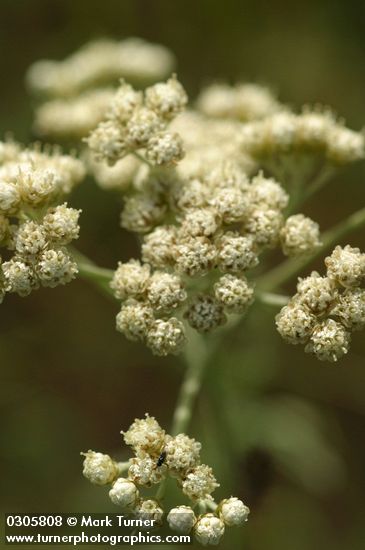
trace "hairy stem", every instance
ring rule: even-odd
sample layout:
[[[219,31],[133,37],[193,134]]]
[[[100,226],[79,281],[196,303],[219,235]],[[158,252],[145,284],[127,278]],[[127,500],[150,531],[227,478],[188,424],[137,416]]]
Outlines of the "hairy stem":
[[[301,258],[297,258],[289,259],[282,263],[260,278],[257,283],[257,286],[260,290],[269,291],[279,288],[285,283],[300,272],[325,251],[351,232],[365,226],[365,208],[362,208],[326,232],[322,236],[322,246],[317,249],[312,255]]]
[[[280,307],[285,305],[289,302],[290,298],[289,296],[262,291],[263,292],[257,292],[255,295],[259,302],[260,302],[266,305],[274,306],[274,307],[278,306]]]
[[[173,436],[186,431],[191,419],[195,400],[200,390],[205,369],[208,363],[214,347],[211,342],[209,347],[203,336],[192,330],[186,345],[185,354],[185,359],[187,367],[182,385],[181,385],[173,418],[171,432]]]
[[[110,297],[113,297],[113,293],[111,288],[109,284],[113,276],[113,271],[108,269],[99,267],[87,257],[83,254],[73,247],[69,247],[71,253],[74,259],[77,263],[79,271],[79,275],[84,279],[89,281],[105,294],[106,294]]]

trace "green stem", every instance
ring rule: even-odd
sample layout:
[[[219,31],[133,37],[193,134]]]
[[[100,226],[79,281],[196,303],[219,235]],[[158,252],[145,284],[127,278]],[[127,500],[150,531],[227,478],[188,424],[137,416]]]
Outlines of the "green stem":
[[[180,387],[172,422],[171,433],[174,436],[186,431],[190,422],[192,415],[196,397],[198,396],[202,383],[205,370],[209,363],[209,360],[214,351],[217,340],[210,342],[208,348],[208,343],[204,337],[195,331],[191,330],[189,334],[187,343],[184,352],[184,356],[187,367],[185,372],[183,381]],[[166,487],[167,479],[164,479],[160,484],[155,496],[159,503],[164,497]]]
[[[121,476],[129,469],[130,465],[130,460],[116,463],[116,465],[118,472],[118,476]]]
[[[266,305],[274,306],[278,306],[280,307],[288,304],[290,297],[285,295],[271,293],[262,291],[263,292],[258,292],[254,295],[260,302]]]
[[[330,165],[324,165],[305,190],[303,200],[305,201],[307,200],[325,186],[326,183],[331,179],[335,172],[335,168]]]
[[[182,385],[181,385],[173,418],[171,432],[173,436],[186,431],[191,419],[195,400],[200,390],[205,369],[215,346],[213,346],[213,342],[210,343],[209,349],[206,341],[203,336],[192,330],[186,343],[185,356],[187,367]]]
[[[146,164],[151,168],[153,168],[153,165],[142,155],[136,151],[132,151],[134,152],[132,154],[139,160],[145,164]]]
[[[113,276],[113,271],[108,269],[99,267],[95,264],[88,258],[76,249],[72,247],[69,247],[71,253],[73,257],[77,263],[79,269],[79,273],[82,278],[91,282],[99,289],[110,297],[114,296],[112,290],[110,287],[110,282]]]
[[[365,208],[362,208],[326,232],[322,236],[322,245],[312,255],[301,258],[295,258],[287,260],[257,280],[257,286],[260,290],[269,291],[279,288],[285,283],[299,273],[321,254],[339,241],[348,234],[353,231],[365,226]]]

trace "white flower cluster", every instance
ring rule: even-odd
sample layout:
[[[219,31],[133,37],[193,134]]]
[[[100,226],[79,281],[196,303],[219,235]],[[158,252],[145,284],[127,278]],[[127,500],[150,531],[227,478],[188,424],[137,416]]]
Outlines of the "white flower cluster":
[[[260,120],[256,120],[242,126],[241,133],[241,139],[242,149],[254,158],[262,162],[274,160],[281,156],[302,153],[314,153],[322,156],[331,164],[340,165],[356,161],[364,158],[365,148],[365,139],[363,134],[348,129],[329,112],[322,112],[318,110],[304,110],[302,114],[298,115],[288,112],[279,112]]]
[[[56,98],[43,103],[36,109],[35,118],[33,125],[34,132],[41,137],[49,137],[61,140],[78,140],[84,138],[104,117],[108,106],[115,92],[114,88],[98,88],[94,90],[88,90],[75,97],[65,98]]]
[[[84,156],[89,172],[94,178],[96,182],[102,189],[107,190],[113,189],[123,193],[129,189],[140,168],[141,164],[140,160],[131,154],[118,161],[112,166],[102,162],[97,161],[92,154],[89,153]]]
[[[302,214],[294,214],[285,219],[285,212],[290,196],[278,182],[259,173],[250,180],[249,173],[255,170],[255,162],[240,154],[242,134],[256,123],[261,130],[273,120],[297,121],[304,135],[308,135],[298,121],[320,118],[348,132],[327,114],[306,112],[299,117],[284,110],[267,90],[244,86],[219,88],[231,97],[231,105],[246,101],[253,109],[240,119],[262,119],[244,124],[237,121],[238,115],[210,111],[202,107],[204,97],[219,95],[217,88],[208,89],[198,102],[206,116],[192,111],[183,113],[173,121],[174,117],[184,110],[187,100],[186,94],[174,76],[166,82],[153,85],[142,93],[123,82],[108,108],[107,117],[89,136],[88,143],[94,157],[92,169],[103,186],[126,191],[120,225],[129,231],[142,234],[141,261],[134,260],[119,264],[111,284],[117,298],[124,302],[117,318],[117,329],[130,339],[144,341],[157,356],[180,352],[185,342],[185,321],[194,329],[203,333],[209,332],[225,323],[229,314],[244,314],[253,300],[253,285],[247,281],[246,272],[256,267],[262,251],[279,246],[287,257],[312,254],[321,244],[318,224]],[[182,159],[170,138],[174,133],[161,132],[163,125],[172,121],[169,129],[177,130],[186,140],[187,155]],[[141,162],[129,153],[142,150]],[[149,167],[143,161],[143,157],[154,165]],[[280,135],[280,124],[274,136]]]
[[[238,84],[234,86],[230,86],[226,84],[213,84],[202,90],[197,100],[197,108],[208,117],[217,118],[235,119],[244,122],[267,117],[279,111],[283,110],[283,106],[279,103],[269,89],[255,84]]]
[[[104,87],[116,85],[121,76],[138,85],[145,85],[157,81],[171,73],[175,64],[174,57],[167,48],[133,38],[119,42],[108,40],[101,40],[88,43],[75,53],[63,61],[39,61],[31,66],[27,74],[27,83],[32,92],[50,98],[36,108],[33,128],[38,136],[62,140],[79,140],[84,137],[103,120],[108,106],[115,91],[114,87]]]
[[[314,354],[321,361],[336,361],[348,352],[352,331],[363,329],[365,325],[365,289],[359,287],[365,281],[365,254],[360,252],[359,248],[353,248],[348,245],[343,248],[338,245],[329,257],[324,260],[328,270],[326,276],[322,277],[317,272],[313,272],[309,277],[299,280],[297,287],[297,293],[276,317],[277,328],[282,337],[291,344],[304,344],[306,352]]]
[[[182,113],[172,121],[170,129],[182,137],[186,154],[176,167],[180,176],[185,179],[205,178],[221,164],[232,162],[248,175],[253,173],[256,169],[256,162],[242,151],[240,137],[241,123],[232,119],[223,119],[206,117],[197,111],[187,110]]]
[[[168,132],[167,128],[169,123],[179,112],[183,110],[187,102],[187,97],[183,88],[176,78],[174,75],[164,83],[160,82],[145,89],[144,93],[137,91],[129,84],[122,81],[109,107],[104,120],[92,131],[86,141],[95,158],[113,165],[129,153],[142,150],[147,160],[155,165],[170,165],[175,163],[183,157],[184,153],[180,136],[176,133]]]
[[[27,75],[27,82],[30,89],[34,92],[48,96],[67,97],[77,94],[86,89],[93,88],[103,83],[114,83],[122,77],[136,84],[144,84],[165,78],[173,70],[175,62],[174,58],[170,51],[162,46],[150,43],[138,38],[131,38],[121,41],[105,40],[91,41],[63,61],[42,60],[35,63],[29,68]]]
[[[119,264],[111,284],[117,298],[123,301],[121,312],[117,315],[117,329],[130,339],[144,341],[158,356],[179,352],[185,341],[184,318],[194,330],[204,333],[209,332],[226,323],[227,314],[244,314],[253,300],[253,287],[246,278],[246,272],[258,265],[260,254],[266,249],[282,244],[285,254],[296,255],[312,252],[319,244],[319,230],[316,223],[302,215],[292,216],[285,223],[283,213],[288,201],[288,195],[278,183],[259,174],[250,181],[237,165],[227,162],[199,179],[183,179],[176,170],[141,169],[135,178],[134,191],[126,198],[121,220],[124,228],[143,235],[141,247],[143,264],[136,260]]]
[[[193,533],[198,542],[204,545],[217,545],[223,535],[226,527],[242,525],[248,519],[249,509],[242,501],[235,497],[222,500],[219,504],[215,503],[211,494],[219,486],[210,467],[200,462],[201,444],[183,433],[174,437],[166,433],[154,418],[147,415],[144,419],[136,419],[127,431],[122,433],[126,444],[133,450],[134,454],[125,467],[126,477],[121,476],[121,466],[107,455],[91,451],[85,453],[83,472],[87,479],[97,485],[112,485],[109,494],[111,501],[125,512],[131,514],[137,518],[154,519],[156,527],[163,523],[164,510],[160,501],[156,498],[146,498],[141,495],[143,489],[160,484],[169,476],[175,479],[183,494],[192,502],[192,506],[180,505],[173,508],[167,513],[167,521],[171,529],[183,534]],[[208,509],[215,511],[196,516],[193,509],[197,504],[201,510]]]
[[[311,219],[301,214],[297,214],[288,217],[280,233],[280,238],[284,254],[288,256],[296,256],[303,255],[314,252],[317,248],[321,246],[319,225]]]
[[[66,245],[78,237],[79,230],[78,219],[80,211],[67,207],[66,203],[54,207],[84,176],[84,168],[81,162],[74,158],[54,152],[49,154],[38,150],[23,150],[16,143],[0,143],[0,247],[4,249],[6,260],[0,261],[0,300],[7,291],[24,296],[40,286],[54,287],[71,281],[77,273],[77,266],[68,253]]]

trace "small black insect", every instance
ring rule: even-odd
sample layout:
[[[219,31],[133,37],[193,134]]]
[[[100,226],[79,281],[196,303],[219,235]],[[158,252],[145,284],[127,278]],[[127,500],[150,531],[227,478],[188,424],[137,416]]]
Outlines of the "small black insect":
[[[164,462],[166,458],[166,453],[164,450],[160,455],[157,461],[156,466],[157,467],[161,467]]]

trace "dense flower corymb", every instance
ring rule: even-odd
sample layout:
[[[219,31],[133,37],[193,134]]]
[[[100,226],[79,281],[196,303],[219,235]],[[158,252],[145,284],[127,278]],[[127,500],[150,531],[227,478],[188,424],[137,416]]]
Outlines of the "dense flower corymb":
[[[4,142],[0,147],[3,153],[0,165],[0,247],[5,249],[8,259],[0,265],[0,293],[1,299],[7,292],[25,296],[40,286],[51,287],[67,283],[74,279],[79,270],[66,246],[79,237],[79,216],[81,211],[69,207],[67,203],[56,204],[64,197],[83,179],[85,172],[82,162],[75,158],[61,154],[57,151],[43,152],[39,148],[23,149],[13,142]]]
[[[137,518],[155,521],[155,527],[162,525],[165,512],[159,499],[143,496],[144,489],[154,487],[164,482],[168,476],[174,478],[182,492],[190,500],[191,505],[184,504],[175,506],[167,513],[167,522],[171,530],[184,534],[192,533],[198,542],[204,545],[217,544],[223,535],[226,527],[241,525],[248,519],[249,509],[240,499],[233,497],[215,503],[212,494],[218,486],[211,467],[200,462],[201,443],[183,433],[173,436],[166,433],[154,418],[146,414],[145,418],[135,420],[127,431],[122,433],[125,442],[134,451],[134,456],[125,463],[118,463],[112,460],[109,455],[91,451],[84,453],[84,476],[93,483],[99,485],[110,484],[109,497],[113,503],[121,508],[122,512],[132,514]],[[201,511],[197,516],[193,507]]]
[[[297,293],[276,317],[277,328],[282,337],[288,342],[294,344],[305,344],[305,352],[313,354],[321,361],[335,362],[348,352],[352,331],[359,330],[365,327],[365,290],[360,287],[364,279],[365,254],[361,253],[358,248],[352,248],[348,245],[343,248],[338,245],[330,256],[325,259],[327,270],[326,276],[322,277],[314,271],[309,277],[299,280],[297,287]]]

